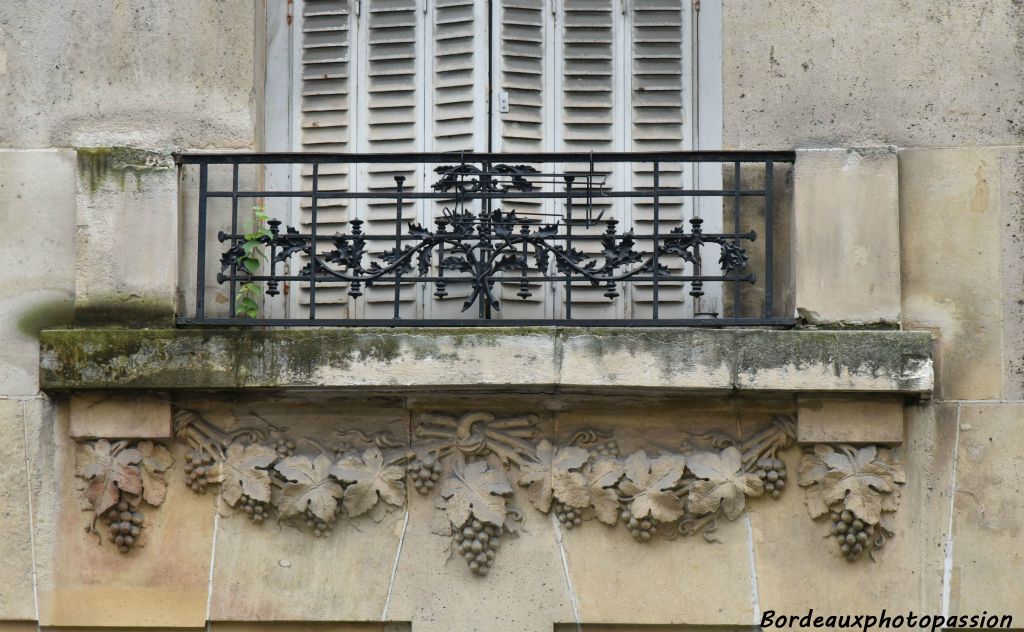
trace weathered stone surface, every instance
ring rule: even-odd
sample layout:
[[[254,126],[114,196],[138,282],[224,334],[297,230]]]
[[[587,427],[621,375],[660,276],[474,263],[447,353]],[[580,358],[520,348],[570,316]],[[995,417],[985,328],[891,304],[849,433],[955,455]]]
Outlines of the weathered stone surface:
[[[239,622],[220,621],[211,623],[210,632],[410,632],[410,626],[406,623],[351,623],[337,622],[325,623],[303,622]]]
[[[25,402],[17,400],[0,400],[0,466],[0,530],[4,535],[0,540],[0,576],[3,580],[0,584],[0,620],[31,620],[37,617],[33,581],[33,561],[27,464],[24,415]]]
[[[172,429],[172,415],[169,399],[149,395],[131,396],[121,396],[102,393],[81,393],[70,396],[70,437],[77,439],[100,438],[122,439],[139,438],[165,439],[171,437]]]
[[[866,559],[847,563],[828,534],[827,519],[812,523],[804,503],[804,490],[796,485],[796,476],[778,500],[750,504],[759,603],[762,609],[772,609],[779,613],[804,615],[810,607],[817,613],[878,613],[882,610],[904,612],[941,613],[942,579],[948,515],[952,486],[952,464],[955,439],[956,408],[952,405],[940,404],[907,408],[906,442],[901,451],[908,482],[901,488],[902,500],[894,518],[897,535],[886,542],[879,563]],[[792,474],[799,472],[800,450],[790,450],[780,454]]]
[[[436,509],[432,498],[411,493],[408,520],[387,613],[388,621],[411,621],[413,630],[431,632],[465,632],[506,629],[528,632],[550,632],[553,622],[572,622],[574,617],[562,559],[551,518],[527,506],[527,499],[519,493],[515,502],[523,509],[524,532],[519,538],[504,536],[493,567],[486,579],[472,576],[463,559],[450,553],[451,539],[434,533],[444,520],[444,514]]]
[[[845,149],[801,150],[797,152],[793,207],[795,231],[792,244],[795,275],[795,300],[798,315],[812,323],[898,323],[900,316],[900,265],[898,176],[896,151],[889,147],[864,147]]]
[[[932,329],[938,338],[937,395],[945,399],[993,399],[1001,396],[1003,381],[1001,258],[993,255],[1002,245],[998,149],[910,149],[899,151],[903,306],[904,323],[911,329]]]
[[[1024,451],[1024,404],[961,404],[959,444],[956,463],[957,484],[956,488],[949,613],[979,613],[983,611],[1014,616],[1014,622],[1024,618],[1024,593],[1019,588],[1020,570],[1024,564],[1024,503],[1020,500],[1024,486],[1024,467],[1021,456]]]
[[[0,208],[3,212],[6,247],[0,249],[0,395],[35,395],[38,391],[38,351],[37,334],[41,329],[71,323],[74,289],[75,199],[75,153],[68,150],[13,151],[0,149]]]
[[[34,621],[0,621],[0,632],[38,632],[39,628],[37,623]]]
[[[1024,147],[1007,148],[1000,156],[1000,173],[1002,217],[1002,271],[1003,322],[1004,388],[1003,398],[1019,400],[1024,399],[1024,299],[1024,209]]]
[[[784,2],[751,2],[744,0],[723,0],[723,130],[725,146],[746,149],[776,149],[797,146],[837,146],[887,144],[902,146],[937,146],[1016,143],[1024,139],[1024,59],[1019,48],[1024,16],[1013,3],[984,0],[939,3],[890,0],[852,3],[841,0],[792,0]]]
[[[904,438],[904,402],[898,399],[843,399],[800,396],[798,400],[797,427],[797,438],[800,443],[900,444]]]
[[[146,526],[141,544],[124,556],[111,544],[86,531],[92,514],[82,510],[83,502],[75,479],[75,443],[69,439],[68,406],[53,408],[43,405],[37,414],[39,419],[27,423],[32,437],[29,450],[33,487],[40,624],[45,626],[202,627],[206,620],[214,519],[214,498],[193,494],[171,471],[165,503],[158,508],[144,508]],[[176,441],[172,447],[176,464],[182,463],[189,447]]]
[[[176,170],[168,155],[124,147],[99,147],[78,149],[77,223],[75,279],[75,321],[80,325],[167,326],[173,323],[176,296],[177,252],[169,247],[178,233],[177,186]]]
[[[98,5],[88,0],[71,0],[57,4],[5,3],[0,13],[5,35],[0,48],[0,71],[6,88],[0,94],[0,145],[12,147],[127,145],[153,148],[184,147],[248,148],[254,145],[256,113],[259,92],[256,81],[258,13],[254,4],[245,0],[209,3],[170,3],[139,1]],[[154,51],[174,51],[178,54],[154,54]]]
[[[614,528],[592,520],[570,531],[562,527],[561,539],[581,621],[592,624],[627,624],[722,625],[752,622],[754,615],[748,533],[744,518],[731,522],[722,517],[715,534],[721,538],[721,543],[709,543],[699,536],[668,539],[660,535],[645,543],[637,543],[621,524]],[[707,432],[718,432],[738,437],[739,421],[736,411],[708,408],[696,403],[681,411],[678,406],[648,406],[623,410],[581,410],[560,414],[555,425],[560,442],[568,442],[577,431],[588,429],[612,432],[623,456],[642,448],[652,456],[660,449],[679,451],[687,435],[681,424]]]
[[[245,514],[222,505],[216,531],[216,547],[209,618],[219,621],[379,621],[384,611],[405,517],[404,508],[387,513],[378,524],[366,515],[337,523],[331,535],[319,538],[291,526],[269,521],[261,525],[252,524]],[[356,430],[368,433],[385,430],[401,443],[408,443],[408,412],[399,408],[382,408],[328,400],[299,403],[264,401],[233,406],[188,405],[194,410],[200,411],[207,420],[228,432],[243,427],[264,428],[266,422],[291,429],[296,437],[314,438],[330,449],[341,439],[334,431]],[[259,418],[249,411],[258,409]]]
[[[154,389],[300,387],[473,390],[479,387],[536,390],[659,392],[671,389],[821,391],[927,393],[932,385],[930,335],[923,332],[877,331],[814,331],[643,329],[546,328],[440,329],[198,330],[50,330],[42,337],[41,382],[44,389]]]

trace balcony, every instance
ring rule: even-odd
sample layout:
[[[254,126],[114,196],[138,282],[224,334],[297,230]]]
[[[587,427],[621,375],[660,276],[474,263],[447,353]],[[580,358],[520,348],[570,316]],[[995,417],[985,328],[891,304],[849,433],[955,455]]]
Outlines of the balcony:
[[[117,302],[84,300],[76,309],[76,328],[41,332],[40,384],[47,391],[321,390],[368,393],[575,393],[641,396],[692,395],[927,397],[933,387],[932,338],[928,332],[900,331],[894,154],[884,150],[793,152],[736,152],[657,154],[441,154],[392,156],[321,154],[184,154],[176,157],[180,170],[154,172],[129,198],[116,182],[87,193],[92,204],[119,204],[120,229],[109,233],[131,246],[102,252],[119,263],[89,281],[118,290]],[[167,234],[177,234],[177,258],[154,255],[168,249]],[[107,241],[91,240],[85,246],[107,248]]]
[[[194,232],[196,285],[190,313],[178,319],[179,326],[431,326],[435,327],[564,325],[608,327],[697,326],[791,326],[796,322],[775,304],[776,167],[794,162],[795,152],[679,152],[673,153],[417,154],[182,154],[175,157],[182,168],[199,172]],[[286,182],[286,189],[256,185]]]

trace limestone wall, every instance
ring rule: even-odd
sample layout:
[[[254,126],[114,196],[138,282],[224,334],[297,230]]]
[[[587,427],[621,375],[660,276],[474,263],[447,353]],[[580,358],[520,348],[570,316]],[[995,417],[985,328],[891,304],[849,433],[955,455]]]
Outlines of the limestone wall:
[[[804,154],[780,191],[792,192],[794,278],[776,293],[818,327],[894,327],[932,333],[936,383],[930,399],[885,400],[884,415],[903,414],[902,451],[907,478],[893,536],[882,560],[847,563],[806,510],[803,492],[793,485],[777,502],[758,498],[739,519],[722,521],[717,545],[693,536],[638,545],[625,530],[589,522],[570,534],[537,510],[525,512],[527,531],[507,544],[493,577],[473,578],[460,558],[448,559],[432,499],[408,492],[406,505],[375,522],[354,520],[326,539],[314,539],[289,526],[251,524],[214,494],[194,495],[183,483],[187,445],[173,442],[166,501],[147,515],[147,545],[125,556],[84,529],[89,522],[76,477],[70,400],[40,393],[38,332],[75,323],[166,326],[190,279],[181,279],[175,238],[181,231],[179,182],[166,157],[174,149],[254,149],[260,145],[263,7],[248,0],[62,2],[0,4],[0,202],[5,238],[0,263],[0,631],[78,630],[92,626],[237,632],[519,629],[641,631],[660,623],[692,631],[750,629],[767,609],[791,614],[896,611],[1009,614],[1024,628],[1024,592],[1018,589],[1024,554],[1024,463],[1024,50],[1024,14],[1018,2],[724,0],[724,139],[730,149],[826,148]],[[809,405],[790,391],[800,376],[781,371],[770,392],[708,397],[706,393],[633,393],[570,398],[542,391],[496,395],[489,384],[474,384],[472,397],[389,393],[283,395],[269,391],[178,395],[176,399],[224,423],[288,426],[293,434],[325,435],[356,420],[410,435],[417,415],[430,409],[538,414],[544,436],[563,441],[584,425],[614,430],[626,449],[678,448],[679,432],[720,430],[741,438],[772,415],[800,415]],[[900,434],[871,435],[879,407],[853,401],[813,440],[895,444]],[[781,453],[790,473],[799,471],[800,448]],[[528,508],[524,489],[516,488],[516,501]]]

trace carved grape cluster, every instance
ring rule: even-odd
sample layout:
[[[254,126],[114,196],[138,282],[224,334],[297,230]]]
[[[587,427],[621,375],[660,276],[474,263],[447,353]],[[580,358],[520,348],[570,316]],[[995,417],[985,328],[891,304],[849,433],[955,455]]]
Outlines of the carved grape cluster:
[[[213,475],[214,459],[211,454],[203,450],[196,450],[190,453],[184,467],[186,478],[186,482],[192,491],[199,494],[204,493],[208,485],[216,482]]]
[[[460,529],[455,530],[453,537],[455,549],[465,560],[471,572],[478,576],[486,576],[492,568],[496,554],[501,545],[499,541],[503,533],[503,529],[489,524],[485,524],[475,518],[471,518],[464,523]]]
[[[778,499],[786,484],[786,474],[785,464],[781,459],[769,457],[764,457],[757,460],[754,472],[764,483],[764,491],[774,499]]]
[[[415,490],[421,494],[426,494],[432,491],[443,472],[442,464],[432,454],[422,458],[418,457],[409,462],[407,466],[407,470],[409,478]]]
[[[105,521],[108,527],[109,541],[116,545],[120,553],[125,554],[129,553],[139,540],[144,524],[144,516],[141,511],[132,509],[127,501],[122,500],[106,514]]]

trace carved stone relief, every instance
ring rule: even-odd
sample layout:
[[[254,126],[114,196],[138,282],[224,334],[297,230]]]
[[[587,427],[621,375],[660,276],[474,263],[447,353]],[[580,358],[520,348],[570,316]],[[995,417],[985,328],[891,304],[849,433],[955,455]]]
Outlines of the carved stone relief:
[[[451,539],[450,553],[463,558],[472,574],[485,577],[496,562],[503,538],[518,535],[523,518],[521,502],[552,516],[559,528],[572,531],[591,521],[627,529],[637,542],[701,534],[707,541],[716,541],[718,521],[742,516],[749,498],[780,497],[790,481],[779,453],[795,444],[795,424],[790,417],[774,417],[745,441],[719,433],[693,434],[681,432],[676,447],[621,455],[613,433],[584,429],[560,446],[541,436],[534,415],[497,417],[489,412],[470,412],[457,416],[431,413],[420,415],[414,423],[411,444],[396,439],[389,431],[335,430],[333,446],[314,438],[293,436],[275,425],[224,430],[194,411],[180,410],[175,416],[174,437],[193,449],[182,466],[184,483],[200,495],[216,484],[225,504],[246,515],[255,526],[272,519],[320,537],[329,537],[341,521],[365,516],[376,522],[406,504],[406,487],[430,496],[446,519],[434,532]],[[798,484],[804,487],[811,518],[831,517],[830,534],[849,561],[868,551],[873,559],[893,532],[891,520],[905,478],[896,453],[886,448],[818,445],[801,460]],[[164,474],[174,463],[166,447],[153,443],[98,440],[79,444],[76,470],[95,521],[106,519],[111,540],[126,554],[143,538],[142,504],[160,506],[165,492]]]

